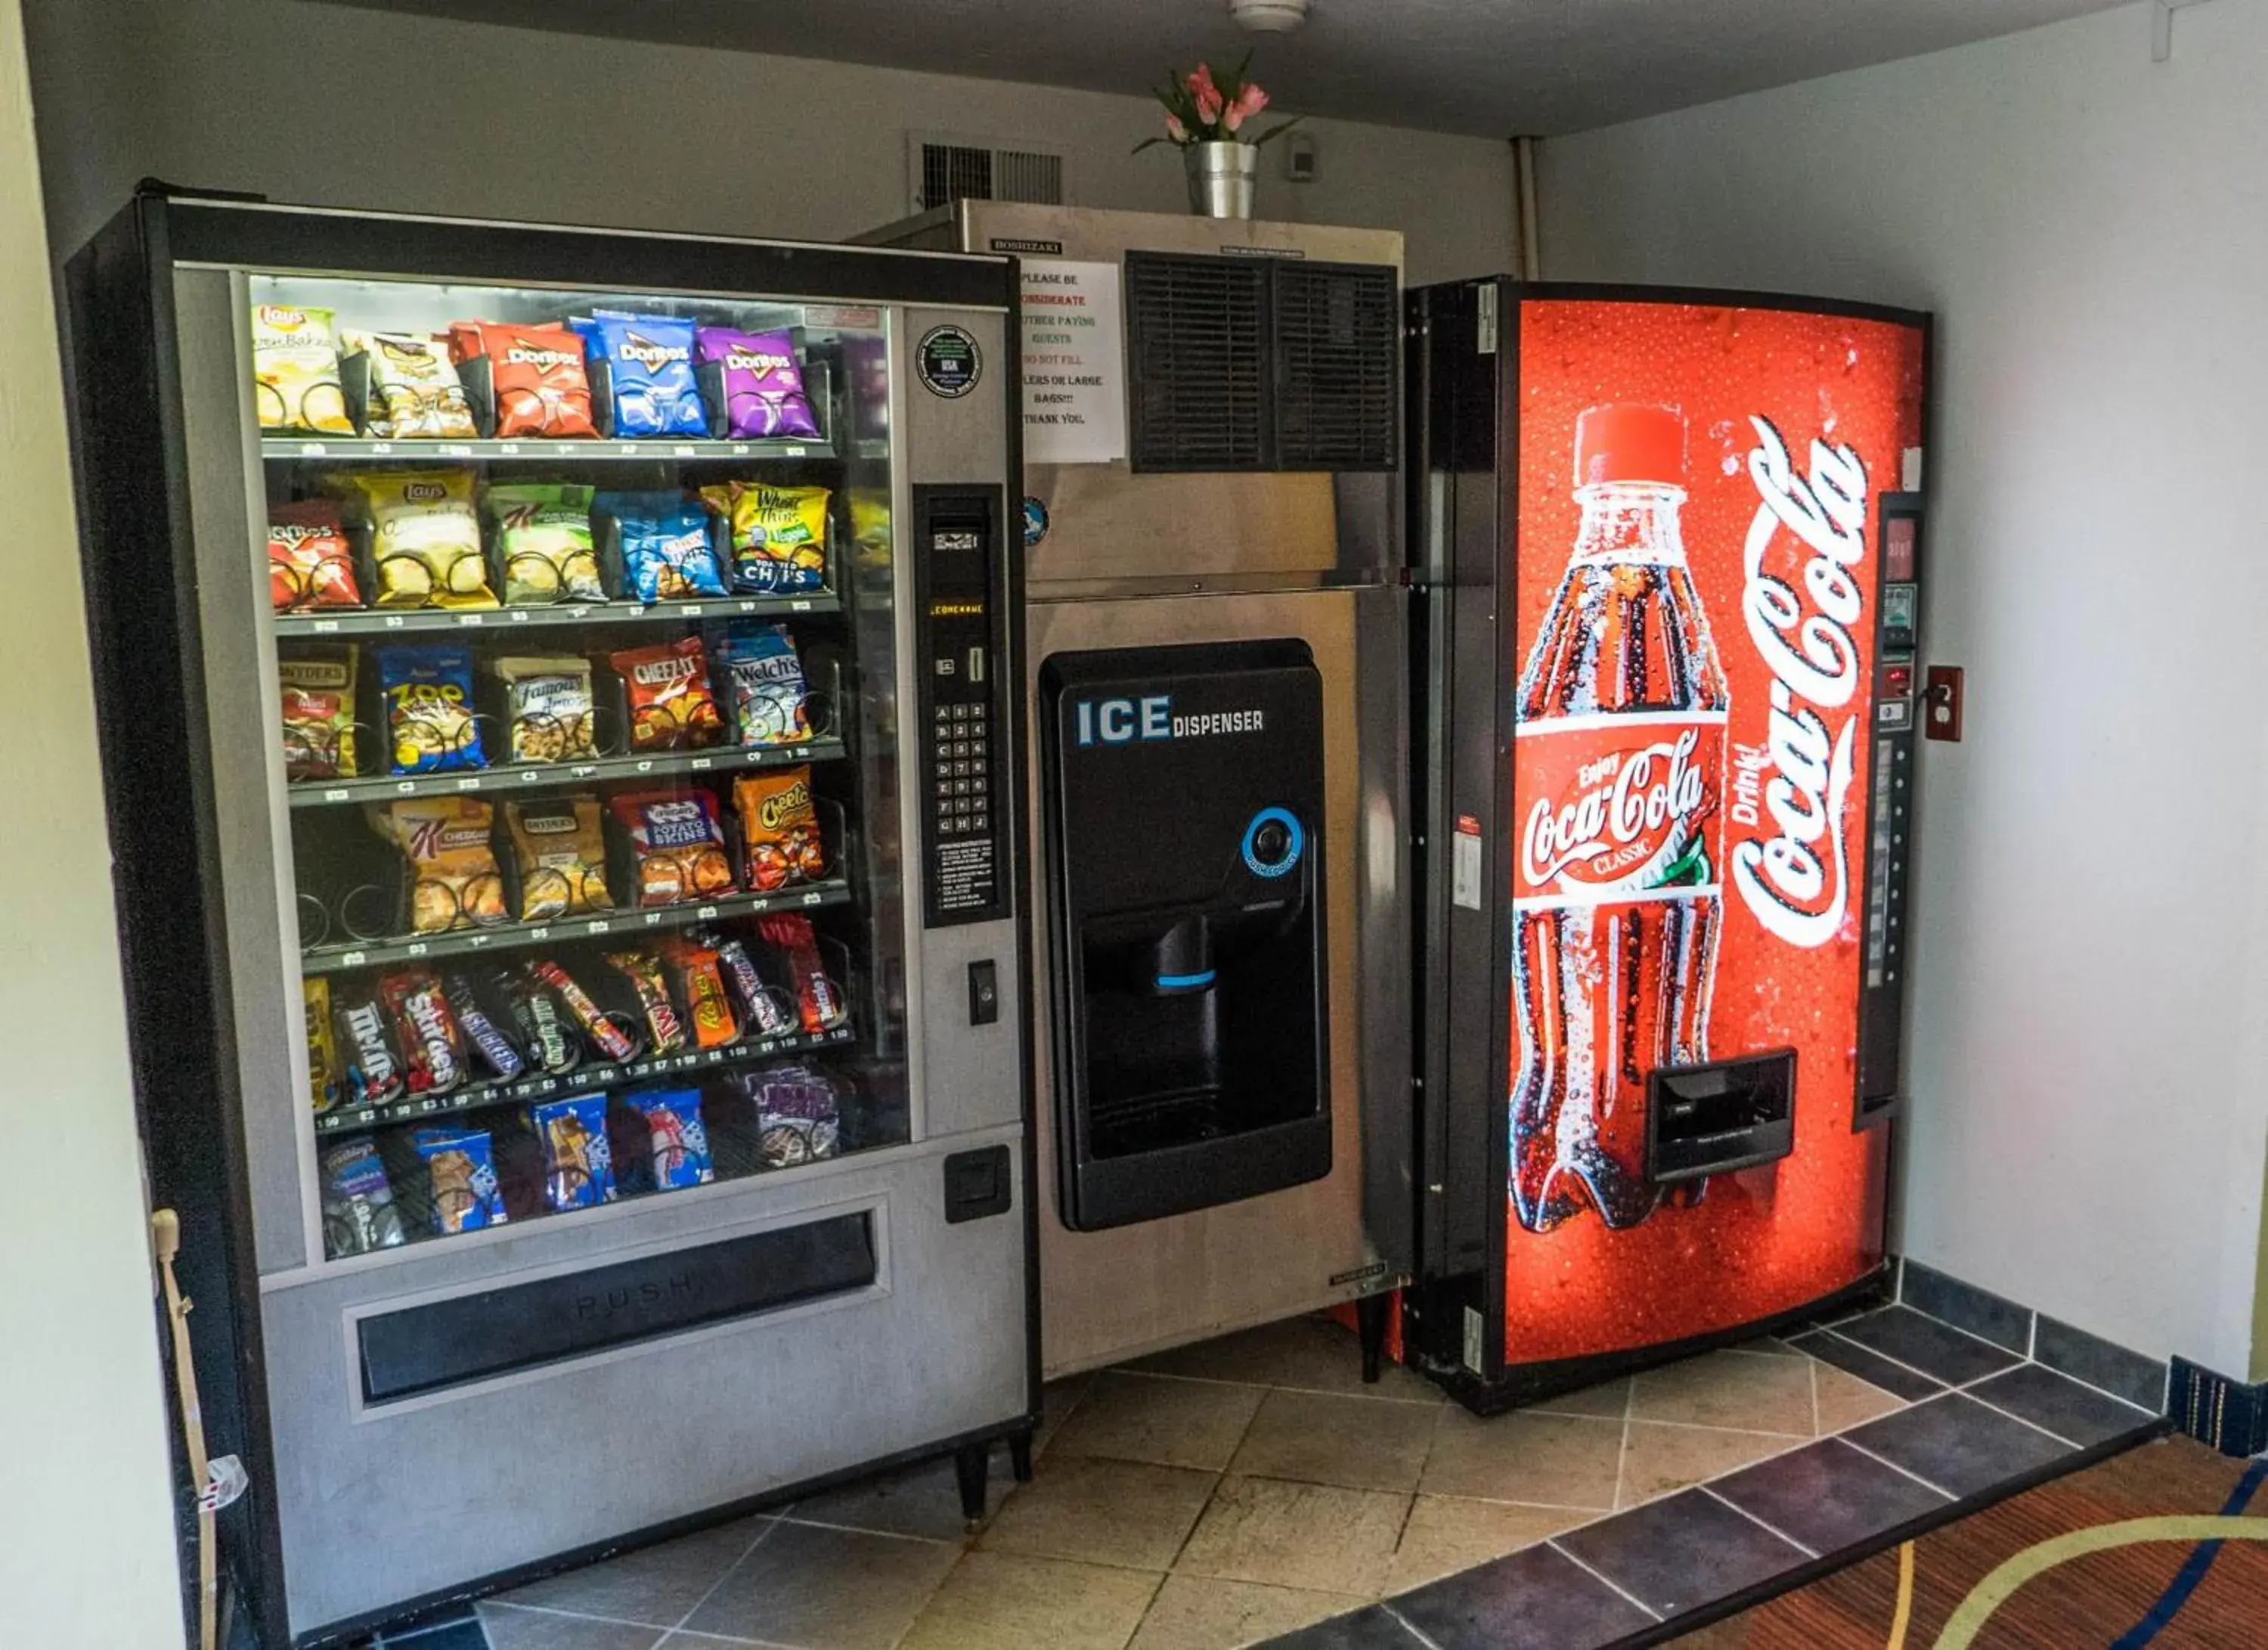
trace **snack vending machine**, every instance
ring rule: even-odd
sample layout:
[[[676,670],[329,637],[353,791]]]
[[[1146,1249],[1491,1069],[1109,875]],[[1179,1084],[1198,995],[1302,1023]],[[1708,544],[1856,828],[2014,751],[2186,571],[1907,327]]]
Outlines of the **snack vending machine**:
[[[1898,1098],[1908,824],[1914,784],[1927,317],[1775,297],[1532,285],[1493,280],[1424,288],[1410,298],[1413,560],[1421,588],[1416,666],[1432,685],[1419,799],[1425,848],[1417,1288],[1405,1300],[1405,1354],[1475,1409],[1492,1411],[1755,1332],[1871,1285],[1883,1263],[1888,1128]]]
[[[965,1498],[981,1508],[989,1446],[1005,1438],[1026,1471],[1037,1388],[1024,950],[1020,585],[1008,534],[1019,467],[1011,261],[453,222],[144,195],[70,269],[92,612],[142,1109],[155,1195],[184,1212],[212,1448],[244,1458],[253,1488],[222,1524],[265,1645],[335,1643],[417,1607],[892,1460],[955,1450]]]

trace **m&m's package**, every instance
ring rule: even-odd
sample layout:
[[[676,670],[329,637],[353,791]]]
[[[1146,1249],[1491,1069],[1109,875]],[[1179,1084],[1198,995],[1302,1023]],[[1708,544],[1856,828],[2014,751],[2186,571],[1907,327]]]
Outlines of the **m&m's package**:
[[[353,437],[341,380],[333,312],[326,308],[262,304],[254,306],[252,322],[255,398],[259,426],[264,430]]]
[[[575,331],[564,325],[461,321],[450,328],[451,347],[459,363],[484,358],[491,376],[498,438],[574,438],[596,437],[584,343]]]
[[[685,1088],[646,1092],[629,1096],[630,1102],[644,1119],[650,1137],[653,1178],[657,1187],[663,1190],[688,1187],[711,1182],[714,1177],[711,1153],[701,1114],[701,1094],[697,1089]]]
[[[729,549],[729,571],[735,588],[753,594],[789,593],[821,589],[824,582],[828,490],[818,487],[782,487],[738,481],[702,490],[701,497],[719,517]]]
[[[591,1207],[615,1200],[617,1192],[606,1123],[607,1102],[604,1094],[588,1094],[539,1103],[532,1108],[532,1120],[543,1153],[547,1201],[556,1212]]]
[[[614,523],[619,537],[626,595],[640,603],[725,596],[724,573],[711,537],[709,512],[703,505],[674,491],[600,492],[593,500],[593,513]]]
[[[735,439],[801,437],[816,438],[820,434],[806,393],[791,331],[753,334],[719,325],[699,328],[697,342],[701,363],[720,369],[728,437]]]
[[[570,323],[582,338],[591,358],[607,363],[612,433],[618,438],[703,438],[709,433],[709,414],[699,391],[693,366],[696,325],[688,320],[600,310]]]

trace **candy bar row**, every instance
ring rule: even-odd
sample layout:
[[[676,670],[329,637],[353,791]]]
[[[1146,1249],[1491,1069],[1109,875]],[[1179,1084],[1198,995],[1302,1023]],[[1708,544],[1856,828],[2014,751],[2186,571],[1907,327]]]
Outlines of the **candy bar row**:
[[[792,328],[755,333],[678,316],[601,310],[554,322],[457,321],[442,333],[382,331],[338,326],[335,311],[317,306],[261,304],[253,307],[252,335],[257,416],[261,430],[399,440],[503,438],[820,438]]]
[[[736,1072],[710,1086],[643,1088],[613,1098],[596,1092],[536,1102],[518,1112],[483,1118],[484,1126],[429,1126],[345,1138],[324,1145],[318,1163],[326,1250],[335,1259],[556,1213],[600,1206],[624,1197],[683,1190],[742,1175],[796,1167],[884,1141],[846,1140],[863,1098],[850,1079],[817,1064],[792,1062]]]
[[[476,609],[724,598],[733,593],[761,596],[808,594],[826,587],[829,489],[733,480],[686,492],[679,490],[607,490],[564,482],[481,482],[473,468],[460,468],[340,472],[318,477],[313,497],[269,502],[267,514],[271,605],[277,614],[379,609]]]
[[[603,754],[651,755],[735,744],[747,748],[801,745],[814,739],[814,708],[802,652],[785,625],[737,623],[718,632],[600,653],[598,676],[592,659],[577,654],[503,651],[482,655],[462,643],[297,645],[279,652],[278,674],[286,776],[291,781],[320,783],[368,773],[411,776],[482,770],[497,758],[519,765],[590,762]],[[385,765],[371,764],[357,731],[382,724]],[[603,681],[609,718],[621,731],[600,750],[599,684]],[[502,727],[505,749],[492,755],[482,723]],[[831,695],[820,719],[831,720]]]

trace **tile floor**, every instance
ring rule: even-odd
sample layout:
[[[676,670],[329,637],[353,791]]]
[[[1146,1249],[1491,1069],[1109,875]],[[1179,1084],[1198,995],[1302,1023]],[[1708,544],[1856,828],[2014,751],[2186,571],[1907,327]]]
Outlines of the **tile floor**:
[[[1782,1341],[1760,1340],[1482,1422],[1404,1370],[1365,1388],[1352,1336],[1324,1319],[1293,1320],[1052,1386],[1034,1483],[1015,1487],[997,1459],[990,1516],[974,1534],[963,1528],[949,1461],[906,1470],[517,1590],[479,1607],[491,1650],[695,1650],[748,1644],[816,1650],[1222,1650],[1286,1634],[1302,1650],[1531,1643],[1560,1650],[1605,1643],[2148,1420],[2143,1412],[1905,1307],[1890,1307]]]

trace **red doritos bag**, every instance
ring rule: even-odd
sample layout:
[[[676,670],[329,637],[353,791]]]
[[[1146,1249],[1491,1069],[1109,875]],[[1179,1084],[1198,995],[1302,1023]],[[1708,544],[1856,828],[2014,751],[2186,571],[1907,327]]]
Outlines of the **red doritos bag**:
[[[556,438],[596,437],[591,392],[582,339],[565,325],[463,321],[451,325],[451,350],[459,363],[484,356],[491,368],[497,438],[525,437]]]

